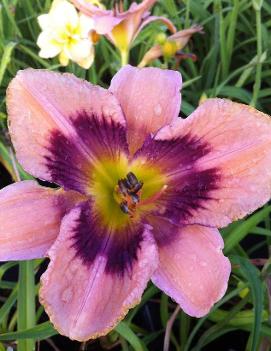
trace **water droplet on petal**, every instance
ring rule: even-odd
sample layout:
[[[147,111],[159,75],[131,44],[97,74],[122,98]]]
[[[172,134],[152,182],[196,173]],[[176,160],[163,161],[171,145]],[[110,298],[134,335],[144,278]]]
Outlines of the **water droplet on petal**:
[[[154,109],[154,113],[158,118],[160,116],[162,112],[162,108],[160,104],[157,104]]]
[[[200,265],[203,267],[207,266],[207,262],[205,261],[200,261]]]
[[[71,288],[69,286],[68,288],[64,290],[61,296],[62,301],[66,303],[70,301],[71,301],[71,300],[73,296],[73,292]]]

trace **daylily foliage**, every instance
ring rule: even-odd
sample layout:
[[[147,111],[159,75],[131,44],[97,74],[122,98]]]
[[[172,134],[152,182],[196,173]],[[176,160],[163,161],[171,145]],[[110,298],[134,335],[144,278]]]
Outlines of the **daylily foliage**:
[[[147,283],[150,279],[178,303],[186,313],[198,317],[205,315],[225,293],[230,272],[230,262],[222,253],[223,241],[217,229],[255,210],[271,197],[271,123],[268,116],[250,107],[222,99],[207,99],[185,120],[179,118],[181,77],[178,72],[153,68],[138,69],[126,65],[114,77],[108,90],[92,85],[71,75],[31,69],[19,72],[9,86],[7,97],[10,133],[17,157],[24,169],[36,177],[58,184],[61,188],[55,190],[40,186],[34,181],[22,181],[4,188],[0,193],[0,260],[30,259],[49,256],[51,262],[41,279],[40,298],[51,320],[59,332],[73,339],[84,340],[106,334],[122,319],[130,308],[139,302]]]

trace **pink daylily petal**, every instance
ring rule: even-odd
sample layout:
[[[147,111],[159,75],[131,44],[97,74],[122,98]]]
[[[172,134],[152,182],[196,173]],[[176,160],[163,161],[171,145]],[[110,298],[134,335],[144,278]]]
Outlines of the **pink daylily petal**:
[[[109,34],[109,37],[112,41],[112,36],[110,33],[116,25],[123,21],[130,22],[125,26],[129,39],[129,43],[139,27],[142,18],[145,12],[152,7],[156,0],[143,0],[140,4],[132,3],[128,10],[123,12],[115,12],[115,13],[111,10],[105,10],[93,5],[85,0],[71,0],[76,7],[83,13],[93,18],[95,23],[95,31],[100,34]]]
[[[179,119],[171,125],[160,130],[152,141],[143,148],[142,154],[152,155],[152,162],[161,167],[168,176],[168,189],[161,200],[161,215],[171,219],[174,223],[193,224],[199,224],[217,227],[224,226],[250,213],[268,201],[271,195],[271,121],[270,117],[248,106],[221,99],[210,99],[201,105],[185,120]]]
[[[94,28],[97,33],[103,35],[109,34],[113,29],[116,26],[123,20],[120,18],[115,17],[113,14],[109,14],[104,16],[98,15],[93,17],[94,23]]]
[[[178,234],[173,241],[168,244],[166,243],[159,247],[159,267],[152,277],[152,282],[175,300],[187,314],[197,317],[201,317],[207,314],[210,310],[214,303],[218,301],[224,294],[226,290],[231,268],[229,260],[222,254],[223,241],[217,229],[194,225],[180,228]]]
[[[157,44],[150,48],[151,49],[147,51],[138,65],[138,67],[142,68],[148,65],[149,63],[162,56],[163,54],[162,50],[161,45]]]
[[[144,20],[143,21],[134,35],[133,39],[135,39],[142,29],[147,25],[152,22],[156,21],[160,21],[167,26],[168,29],[173,33],[177,32],[176,31],[176,27],[174,25],[168,18],[160,16],[149,16]]]
[[[119,240],[125,240],[124,245],[129,245],[129,239],[124,237],[121,232],[112,242],[111,233],[103,233],[101,228],[95,224],[95,216],[88,226],[89,213],[86,208],[86,204],[82,204],[71,211],[63,220],[59,237],[49,252],[50,262],[48,269],[42,277],[42,285],[40,293],[40,298],[52,322],[60,333],[80,341],[98,337],[107,333],[124,317],[130,308],[139,303],[142,294],[150,277],[157,267],[158,261],[156,245],[148,229],[144,230],[143,237],[133,262],[126,271],[115,271],[115,268],[122,264],[122,260],[127,260],[130,253],[128,246],[126,253],[113,250],[108,257],[106,253],[107,248],[119,244]],[[102,246],[98,245],[102,239]],[[94,234],[95,241],[91,240]],[[80,235],[80,242],[77,240]]]
[[[148,10],[153,6],[156,0],[143,0],[140,4],[132,3],[128,10],[124,12],[117,13],[116,17],[122,20],[121,24],[121,28],[119,30],[123,32],[123,35],[127,36],[127,41],[128,47],[138,34],[143,21],[145,17],[148,18],[149,14]],[[113,32],[108,35],[112,42],[116,42],[115,37]]]
[[[66,188],[81,191],[80,187],[73,188],[70,184],[79,184],[86,188],[91,164],[105,153],[112,154],[109,149],[112,144],[108,147],[101,142],[97,142],[97,138],[102,138],[105,142],[106,138],[113,138],[105,131],[116,127],[118,133],[125,134],[124,126],[125,122],[119,103],[113,95],[106,90],[79,79],[70,74],[63,74],[41,70],[27,69],[18,73],[9,86],[7,96],[7,104],[9,116],[9,129],[18,160],[27,171],[36,177],[57,183],[64,186],[63,182],[58,180],[59,175],[71,178]],[[90,129],[96,137],[90,135]],[[100,130],[100,134],[96,132],[95,128]],[[118,148],[116,139],[114,147]]]
[[[95,30],[98,34],[106,35],[109,40],[122,51],[128,51],[132,42],[142,29],[144,26],[153,21],[160,20],[168,27],[171,32],[176,32],[176,28],[171,21],[164,17],[150,16],[149,10],[157,0],[145,0],[138,4],[135,2],[132,3],[127,11],[122,11],[117,5],[114,10],[104,10],[97,7],[84,0],[71,0],[77,8],[85,14],[93,18]]]
[[[124,15],[129,13],[138,12],[138,11],[142,13],[142,14],[146,12],[155,4],[157,0],[143,0],[142,2],[138,4],[139,3],[134,2],[131,4],[128,10],[122,13]]]
[[[181,99],[180,91],[182,82],[180,74],[176,71],[162,70],[155,68],[144,68],[140,69],[127,65],[120,70],[113,78],[109,90],[115,95],[119,101],[127,121],[128,135],[128,140],[130,148],[134,153],[142,144],[147,135],[155,132],[178,117]]]
[[[39,186],[37,182],[29,180],[15,183],[6,187],[0,191],[0,261],[11,260],[23,260],[44,257],[59,233],[60,223],[64,215],[75,203],[79,196],[74,193],[67,193],[62,190],[55,190]]]
[[[186,46],[192,35],[196,33],[203,33],[203,27],[200,25],[193,25],[192,27],[179,31],[169,37],[168,39],[175,41],[177,43],[178,47],[179,50]]]
[[[102,16],[110,14],[114,13],[110,10],[106,10],[97,6],[96,6],[85,0],[71,0],[72,3],[83,13],[91,17],[94,16]]]
[[[115,26],[119,24],[122,20],[122,18],[119,18],[115,16],[113,11],[111,10],[106,10],[93,5],[85,0],[71,0],[74,5],[84,14],[91,17],[94,21],[94,29],[98,34],[103,35],[109,34],[113,29]]]

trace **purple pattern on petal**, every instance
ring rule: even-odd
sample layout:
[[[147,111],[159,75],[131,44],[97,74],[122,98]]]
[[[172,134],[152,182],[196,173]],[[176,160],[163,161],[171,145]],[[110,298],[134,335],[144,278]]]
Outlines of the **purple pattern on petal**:
[[[158,216],[154,214],[155,215],[149,215],[147,219],[149,224],[151,225],[153,234],[156,242],[159,247],[166,245],[167,245],[173,241],[178,235],[181,226],[175,224],[165,217]]]
[[[46,161],[46,165],[50,171],[51,178],[53,182],[62,186],[67,190],[75,190],[84,193],[84,189],[86,188],[89,181],[88,175],[81,169],[82,164],[88,164],[86,159],[78,150],[75,141],[71,139],[69,139],[57,130],[56,130],[51,133],[48,150],[49,154],[45,156]]]
[[[107,262],[105,272],[109,274],[115,274],[122,276],[127,272],[131,272],[133,265],[137,260],[138,256],[138,250],[140,249],[143,238],[143,233],[144,229],[143,225],[136,224],[133,226],[128,225],[121,230],[112,231],[108,228],[104,227],[98,217],[92,210],[92,205],[90,201],[87,201],[80,204],[81,213],[74,228],[73,242],[72,246],[76,249],[77,254],[85,265],[90,266],[99,255],[107,258]]]
[[[126,138],[126,127],[116,122],[112,119],[107,118],[103,117],[99,118],[94,114],[90,116],[84,111],[82,111],[73,118],[72,117],[73,125],[77,133],[80,140],[82,140],[85,145],[92,155],[95,155],[98,159],[102,156],[108,156],[113,159],[118,157],[121,151],[128,154],[128,146]]]
[[[202,171],[199,171],[195,168],[191,168],[191,170],[183,176],[176,177],[170,184],[168,189],[161,200],[161,213],[158,211],[157,215],[160,215],[172,221],[172,223],[179,224],[185,224],[189,218],[192,217],[197,209],[205,208],[209,200],[215,200],[211,194],[213,190],[217,189],[220,177],[218,169],[214,168]],[[195,217],[195,224],[197,223]]]
[[[112,159],[117,158],[121,152],[128,153],[128,147],[126,139],[126,130],[124,126],[112,120],[103,117],[99,118],[94,114],[90,116],[84,111],[80,111],[71,119],[77,135],[75,138],[68,138],[59,131],[55,130],[51,133],[47,149],[48,153],[45,157],[46,165],[49,169],[52,181],[62,186],[67,190],[75,190],[85,194],[91,179],[91,170],[95,161],[107,156]],[[79,145],[83,145],[83,152]]]
[[[181,137],[169,140],[156,140],[150,137],[146,140],[142,148],[137,152],[136,157],[146,157],[149,162],[154,165],[160,167],[162,172],[168,175],[168,187],[157,202],[159,205],[156,215],[164,218],[169,222],[179,225],[185,224],[187,220],[193,216],[198,209],[205,207],[209,200],[214,200],[211,192],[219,187],[220,173],[219,169],[215,168],[204,170],[198,169],[197,162],[200,158],[208,154],[211,150],[211,146],[206,142],[189,134]]]
[[[175,169],[180,169],[182,172],[190,169],[197,160],[202,157],[209,153],[211,149],[210,145],[206,142],[201,141],[199,138],[190,135],[186,135],[181,137],[168,140],[156,140],[150,136],[145,140],[144,144],[140,150],[136,153],[135,157],[145,156],[152,164],[157,165],[163,165],[163,170],[170,173]]]

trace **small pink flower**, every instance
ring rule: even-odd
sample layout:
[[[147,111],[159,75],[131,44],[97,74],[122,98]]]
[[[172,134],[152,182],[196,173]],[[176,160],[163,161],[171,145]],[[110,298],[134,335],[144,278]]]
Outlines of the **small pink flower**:
[[[181,77],[178,72],[153,68],[140,69],[126,66],[114,77],[108,91],[68,74],[29,69],[19,72],[9,86],[7,97],[10,133],[19,161],[27,171],[36,177],[58,184],[62,189],[51,189],[40,186],[34,181],[22,181],[4,188],[0,193],[0,260],[34,259],[49,256],[50,263],[41,280],[40,300],[58,331],[72,339],[85,340],[106,334],[124,317],[128,310],[139,302],[149,279],[170,296],[191,316],[200,317],[208,313],[210,309],[225,293],[230,272],[230,262],[222,253],[223,241],[216,227],[222,227],[262,206],[270,198],[271,184],[271,122],[268,116],[248,106],[221,99],[210,99],[202,104],[185,120],[179,118]]]
[[[85,0],[72,0],[73,4],[83,13],[91,17],[94,21],[94,27],[98,34],[104,35],[120,50],[122,57],[122,62],[125,63],[128,59],[128,55],[131,44],[139,33],[145,26],[153,21],[161,21],[168,27],[171,32],[176,32],[176,28],[170,20],[164,17],[152,16],[148,12],[157,0],[144,0],[139,4],[133,2],[127,11],[125,11],[119,6],[112,10],[106,10],[92,4]]]
[[[177,32],[171,35],[167,39],[166,35],[163,39],[162,37],[162,42],[155,45],[148,50],[142,59],[138,66],[139,67],[144,67],[149,64],[156,59],[162,56],[167,57],[171,57],[176,55],[178,51],[182,50],[186,46],[190,39],[193,34],[198,33],[202,33],[203,27],[199,25],[195,25],[191,27]],[[188,54],[188,58],[190,56],[194,57],[190,54]],[[183,57],[186,54],[182,53]]]

